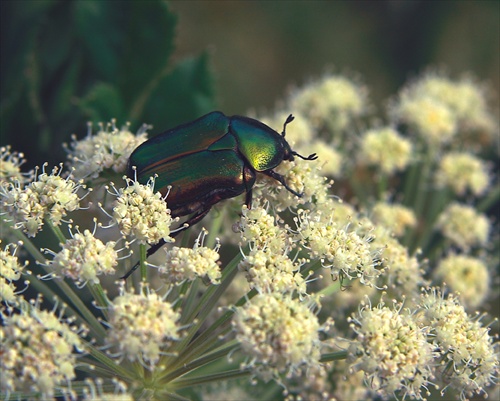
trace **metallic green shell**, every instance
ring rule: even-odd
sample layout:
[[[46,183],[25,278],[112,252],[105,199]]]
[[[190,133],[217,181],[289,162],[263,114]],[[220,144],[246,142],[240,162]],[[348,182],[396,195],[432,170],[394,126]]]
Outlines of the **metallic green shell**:
[[[284,160],[285,146],[285,141],[283,137],[275,131],[266,125],[256,120],[240,116],[235,116],[231,118],[230,131],[236,138],[238,145],[238,149],[246,159],[253,169],[259,172],[269,170],[279,165]]]

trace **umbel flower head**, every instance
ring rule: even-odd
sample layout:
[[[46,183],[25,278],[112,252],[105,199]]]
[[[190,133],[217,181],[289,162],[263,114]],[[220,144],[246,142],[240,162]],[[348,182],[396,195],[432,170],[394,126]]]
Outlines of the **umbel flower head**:
[[[21,171],[21,166],[25,161],[23,153],[11,152],[11,146],[2,146],[0,149],[0,181],[3,185],[4,182],[18,182],[23,185],[25,181],[30,179],[30,174],[23,174]]]
[[[135,135],[130,130],[130,123],[125,124],[121,129],[117,129],[116,124],[116,120],[113,120],[105,126],[100,122],[98,132],[92,136],[92,127],[89,122],[87,137],[81,140],[77,140],[74,136],[70,147],[67,147],[69,153],[68,157],[71,165],[74,169],[74,176],[80,178],[97,178],[105,169],[110,169],[116,173],[124,174],[130,155],[134,149],[147,139],[147,135],[146,130],[152,127],[144,124]]]
[[[320,260],[323,266],[330,269],[332,275],[335,279],[341,274],[349,278],[359,278],[362,283],[368,285],[373,285],[376,279],[382,272],[376,268],[381,264],[376,260],[376,256],[372,251],[370,245],[371,237],[357,232],[358,227],[340,226],[335,220],[335,216],[332,203],[332,208],[324,207],[320,210],[309,212],[301,210],[298,221],[298,230],[304,248],[309,250],[312,257]]]
[[[345,130],[354,119],[360,117],[366,112],[367,106],[367,92],[366,88],[342,76],[330,75],[295,90],[291,95],[289,101],[290,108],[303,114],[317,128],[327,128],[332,132],[337,132]]]
[[[306,302],[302,302],[289,296],[274,293],[256,295],[247,304],[237,309],[233,323],[233,327],[237,339],[241,344],[243,351],[249,358],[249,366],[253,366],[255,372],[261,372],[264,376],[290,372],[292,374],[302,367],[314,366],[319,363],[320,349],[319,333],[320,327],[317,316],[312,312]]]
[[[158,361],[163,350],[167,349],[171,342],[177,340],[179,336],[179,330],[178,321],[180,317],[179,312],[174,311],[173,306],[155,292],[145,287],[140,294],[135,294],[122,290],[121,294],[113,300],[109,308],[109,322],[110,330],[106,339],[107,344],[116,346],[118,354],[132,361],[138,360],[147,364],[151,368]]]
[[[248,243],[252,249],[266,249],[273,253],[282,253],[291,245],[290,238],[286,235],[285,231],[275,224],[275,216],[271,215],[264,207],[254,207],[250,209],[243,205],[241,221],[239,227],[242,241]]]
[[[269,293],[273,292],[280,293],[292,293],[297,292],[303,295],[306,291],[306,281],[299,271],[300,265],[295,263],[286,255],[275,253],[270,250],[254,249],[240,262],[239,268],[246,272],[246,277],[251,289],[254,288],[260,293]]]
[[[168,242],[173,242],[173,238],[169,236],[172,219],[166,203],[159,192],[154,193],[154,178],[150,179],[145,186],[136,181],[125,177],[127,185],[126,188],[117,189],[113,186],[117,198],[113,205],[113,219],[118,225],[123,235],[133,237],[141,243],[147,243],[154,244],[158,242],[162,239]]]
[[[451,291],[456,292],[458,297],[465,307],[470,308],[478,307],[488,297],[491,280],[490,273],[485,263],[481,260],[477,258],[465,255],[455,254],[451,254],[441,260],[433,273],[436,282],[440,283],[445,283],[449,287]]]
[[[382,303],[376,307],[366,306],[360,309],[359,313],[351,318],[351,327],[356,336],[349,349],[349,359],[352,372],[361,371],[365,372],[365,379],[371,389],[384,396],[388,397],[396,393],[401,393],[403,398],[407,396],[422,399],[422,391],[426,392],[427,387],[433,377],[432,367],[433,361],[433,347],[427,340],[427,330],[420,327],[411,312],[400,305],[389,308]]]
[[[462,400],[484,391],[485,387],[497,379],[500,365],[498,358],[498,344],[493,344],[493,338],[488,334],[489,328],[483,327],[478,317],[471,319],[457,298],[453,294],[446,297],[439,289],[433,288],[422,294],[421,304],[422,310],[422,324],[427,326],[431,330],[434,347],[437,351],[440,363],[436,365],[440,380],[447,386],[451,387],[459,392]]]
[[[487,217],[483,214],[479,213],[472,207],[455,202],[448,205],[438,218],[437,227],[446,238],[454,245],[463,250],[468,250],[472,247],[485,245],[488,239],[490,228],[490,224]]]
[[[488,189],[489,183],[489,178],[486,166],[482,160],[469,153],[461,152],[452,152],[444,155],[440,161],[438,170],[436,176],[436,181],[439,186],[443,186],[451,188],[456,194],[462,196],[468,191],[477,196],[481,195]]]
[[[392,112],[396,122],[406,123],[414,133],[432,148],[450,142],[457,131],[457,118],[449,108],[438,100],[425,93],[415,93],[410,89],[403,90],[398,101],[394,106]]]
[[[442,74],[432,72],[422,76],[414,85],[413,90],[419,93],[424,93],[446,106],[456,117],[458,124],[462,131],[472,130],[478,132],[485,132],[489,134],[495,130],[496,124],[494,118],[487,108],[487,98],[485,88],[476,82],[469,76],[465,76],[455,81],[452,80]]]
[[[185,282],[186,280],[191,281],[198,277],[206,277],[211,284],[219,284],[221,273],[218,263],[219,257],[219,244],[213,249],[203,246],[203,240],[207,233],[207,230],[202,230],[195,243],[194,248],[174,247],[166,251],[166,260],[158,268],[161,278],[168,283],[177,284]]]
[[[37,232],[41,230],[44,223],[44,219],[48,218],[53,225],[60,225],[62,220],[68,213],[79,209],[81,199],[76,192],[83,186],[80,182],[75,182],[70,175],[65,179],[61,177],[62,168],[62,164],[58,167],[54,167],[51,174],[47,174],[45,170],[46,164],[42,167],[42,172],[37,174],[34,180],[30,183],[23,187],[18,183],[9,183],[0,187],[0,195],[3,199],[1,205],[4,214],[9,215],[8,219],[14,223],[14,227],[21,229],[29,236],[34,237]]]
[[[430,72],[413,81],[402,90],[397,101],[393,102],[390,113],[396,123],[406,123],[414,133],[432,147],[449,143],[463,146],[463,139],[473,138],[477,141],[477,132],[489,137],[494,133],[498,125],[495,121],[495,117],[487,109],[487,103],[484,89],[478,84],[468,77],[453,81],[441,74]],[[471,141],[472,147],[478,146]]]
[[[37,306],[30,306],[31,310],[21,310],[19,314],[6,315],[2,312],[3,325],[0,329],[0,337],[2,348],[0,355],[0,384],[2,392],[39,392],[46,398],[53,397],[56,388],[68,387],[70,381],[75,379],[76,351],[82,349],[82,342],[77,331],[72,326],[70,321],[65,321],[54,313],[41,310]]]
[[[14,303],[16,300],[16,288],[13,282],[19,280],[23,271],[28,263],[27,261],[22,264],[19,262],[18,258],[15,254],[18,248],[18,245],[9,244],[4,249],[0,249],[0,302]]]
[[[100,282],[97,276],[104,274],[110,274],[114,273],[118,262],[118,255],[114,247],[116,242],[110,241],[105,244],[97,238],[89,230],[85,230],[83,233],[77,232],[72,235],[72,238],[67,240],[62,247],[61,251],[55,254],[53,259],[49,262],[49,266],[55,269],[63,275],[73,280],[77,283],[85,283],[87,282],[96,283]]]
[[[404,138],[392,127],[387,127],[383,128],[368,130],[361,139],[360,152],[358,156],[358,160],[361,165],[368,165],[375,166],[378,170],[384,174],[393,174],[406,168],[411,160],[412,148],[412,144],[409,140]]]
[[[372,217],[373,222],[387,228],[393,234],[397,236],[402,236],[407,228],[415,227],[416,223],[416,217],[413,211],[403,205],[385,202],[378,202],[373,206],[372,213]]]

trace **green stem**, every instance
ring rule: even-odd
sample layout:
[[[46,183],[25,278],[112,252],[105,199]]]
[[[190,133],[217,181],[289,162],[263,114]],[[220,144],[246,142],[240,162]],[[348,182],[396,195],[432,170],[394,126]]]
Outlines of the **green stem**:
[[[416,180],[416,186],[414,189],[414,195],[412,199],[407,199],[406,201],[411,203],[418,222],[422,223],[425,219],[424,213],[429,193],[429,176],[434,159],[435,161],[434,153],[428,151],[423,156],[422,162],[420,166],[418,178]],[[404,242],[409,249],[410,253],[414,252],[416,248],[416,244],[418,244],[421,238],[419,234],[421,228],[419,225],[415,230],[411,230],[404,240]]]
[[[198,290],[200,282],[199,277],[193,281],[189,287],[189,291],[188,295],[184,299],[181,307],[182,312],[180,324],[186,324],[189,322],[185,318],[192,313],[197,297]],[[187,282],[182,285],[184,286],[190,284]],[[181,294],[183,294],[182,289],[181,287]]]
[[[59,226],[54,225],[52,221],[48,218],[45,219],[46,224],[50,227],[51,230],[55,235],[61,244],[66,244],[64,243],[68,240],[67,239],[62,232]]]
[[[324,354],[321,355],[320,362],[322,363],[339,360],[344,360],[347,358],[348,352],[344,350],[345,351],[340,351]]]
[[[105,330],[96,318],[82,301],[75,293],[73,289],[62,279],[56,279],[51,281],[59,288],[60,292],[66,296],[84,319],[86,324],[89,325],[93,335],[99,338],[104,338],[105,334]],[[46,260],[42,253],[39,250],[21,231],[12,227],[9,227],[13,235],[18,239],[23,242],[23,246],[38,263],[47,275],[48,272],[45,266]],[[60,298],[47,286],[40,281],[36,276],[29,275],[27,277],[31,284],[45,296],[49,299],[56,297]],[[78,317],[78,315],[74,309],[68,305],[65,307],[74,312],[74,316]]]
[[[452,194],[449,189],[441,189],[429,193],[429,206],[426,215],[425,221],[421,221],[422,229],[418,241],[416,241],[411,252],[413,252],[419,248],[423,250],[427,248],[433,236],[432,234],[435,228],[435,224],[438,217],[444,208],[452,199]],[[424,252],[423,254],[428,254]]]
[[[181,238],[179,247],[186,248],[184,247],[189,247],[189,244],[191,236],[190,230],[186,229],[188,230],[184,230],[181,234]]]
[[[203,317],[203,321],[207,317],[208,313],[229,285],[236,274],[238,265],[242,258],[241,254],[239,252],[224,269],[222,273],[221,282],[219,285],[211,285],[203,295],[195,309],[188,315],[187,321],[193,321],[196,316]]]
[[[404,182],[405,182],[403,192],[404,196],[403,200],[405,206],[412,207],[412,199],[414,199],[415,193],[418,177],[418,173],[420,169],[420,162],[418,161],[413,163],[407,171]]]
[[[83,372],[90,373],[92,377],[99,377],[100,379],[107,378],[113,378],[117,376],[115,371],[97,364],[96,361],[91,358],[82,359],[78,362],[80,363],[74,368]],[[73,388],[73,381],[72,386]]]
[[[277,400],[281,400],[282,398],[280,395],[284,389],[275,383],[277,382],[269,382],[267,385],[267,389],[261,393],[259,393],[259,399],[269,401]]]
[[[88,308],[85,304],[77,295],[69,285],[63,280],[57,280],[53,280],[60,289],[69,299],[73,304],[76,309],[82,316],[86,322],[91,328],[96,338],[103,339],[106,337],[106,331],[96,317]]]
[[[375,177],[378,178],[377,181],[377,196],[378,200],[383,200],[385,196],[386,190],[387,192],[388,182],[388,176],[380,171],[378,171]]]
[[[220,348],[199,358],[194,360],[189,363],[183,365],[166,376],[161,379],[162,383],[167,383],[171,382],[175,385],[176,381],[172,380],[179,377],[191,371],[225,356],[238,349],[240,345],[235,339],[223,345],[221,348]]]
[[[336,293],[340,290],[342,286],[341,285],[340,279],[337,279],[334,283],[324,288],[315,295],[317,295],[328,296]]]
[[[174,363],[177,365],[181,365],[186,361],[190,359],[192,355],[200,355],[207,349],[213,345],[219,338],[223,334],[230,319],[234,314],[234,310],[228,310],[190,343],[188,347],[183,350],[183,352],[178,355]],[[236,308],[243,305],[257,294],[257,290],[253,289],[249,291],[249,293],[239,299],[235,304]],[[221,331],[215,331],[221,327]]]
[[[164,400],[173,401],[190,401],[189,399],[182,396],[178,394],[166,391],[160,391],[162,392],[157,392],[153,398],[151,398],[151,400],[156,401],[166,401]],[[139,397],[135,399],[150,399],[146,397]]]
[[[178,354],[186,349],[189,344],[191,350],[190,342],[205,321],[213,307],[220,297],[231,283],[237,271],[237,267],[241,259],[241,254],[238,253],[232,261],[227,265],[223,271],[220,285],[211,285],[205,292],[199,301],[196,307],[182,319],[185,322],[194,322],[187,331],[183,339],[173,345],[169,351],[175,354]],[[169,368],[164,374],[168,374],[172,369],[176,369],[179,364],[183,364],[185,361],[177,356],[168,356],[159,363]]]
[[[71,388],[72,392],[76,393],[77,397],[73,399],[88,399],[89,384],[87,380],[71,380]],[[115,382],[110,378],[104,380],[100,380],[99,387],[99,393],[113,393],[117,387]],[[83,371],[87,373],[90,373],[89,377],[98,377],[101,379],[100,372],[96,372],[89,369],[83,369],[79,365],[76,369]],[[67,394],[64,393],[57,396],[57,399],[64,399],[65,396],[67,400]],[[87,394],[87,397],[83,396]]]
[[[147,281],[148,276],[147,265],[146,266],[147,253],[146,244],[141,243],[139,247],[140,255],[140,267],[141,281],[143,282]]]
[[[175,388],[180,389],[206,383],[215,382],[219,382],[225,380],[229,380],[249,376],[253,370],[249,367],[246,367],[241,369],[236,369],[224,372],[217,373],[210,375],[205,375],[198,377],[188,377],[175,381]]]
[[[224,212],[225,209],[220,209],[222,210],[218,210],[218,213],[215,213],[215,216],[212,221],[210,229],[206,238],[204,242],[206,247],[212,248],[215,246],[216,242],[217,235],[219,234],[224,218],[225,213]]]
[[[480,201],[476,209],[480,212],[485,212],[492,206],[498,203],[500,199],[500,185],[496,185],[494,189],[492,191],[488,192],[487,196]]]
[[[110,304],[110,302],[105,292],[100,283],[88,283],[88,287],[94,299],[106,318],[107,320],[108,318],[108,308]]]
[[[422,252],[423,255],[426,255],[426,259],[428,260],[431,267],[435,263],[438,258],[442,256],[443,253],[441,252],[444,248],[447,240],[444,236],[436,232],[431,235],[429,240]]]
[[[86,343],[85,347],[89,354],[93,357],[104,366],[113,372],[118,376],[127,381],[132,381],[138,378],[130,372],[119,365],[112,359],[100,351],[90,343]]]

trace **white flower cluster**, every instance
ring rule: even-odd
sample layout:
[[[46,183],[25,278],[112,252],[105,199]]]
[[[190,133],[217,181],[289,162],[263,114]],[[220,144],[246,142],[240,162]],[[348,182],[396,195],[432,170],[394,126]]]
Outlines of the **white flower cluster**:
[[[127,187],[116,190],[117,198],[113,205],[113,217],[124,236],[132,236],[141,243],[146,243],[153,244],[158,242],[162,239],[168,242],[173,242],[173,238],[169,236],[172,219],[166,203],[159,192],[154,193],[154,180],[150,180],[147,185],[143,185],[136,181],[127,178]]]
[[[161,355],[163,349],[167,348],[171,343],[179,338],[179,330],[178,321],[181,315],[173,309],[172,305],[156,293],[145,288],[143,293],[139,294],[124,292],[113,300],[109,308],[109,321],[110,331],[106,339],[109,344],[115,346],[120,354],[132,361],[141,360],[151,366],[157,363]]]
[[[244,351],[251,359],[250,363],[262,368],[263,376],[267,374],[293,372],[304,366],[306,367],[318,364],[320,353],[319,331],[320,327],[317,316],[310,310],[306,304],[297,299],[275,293],[258,295],[243,307],[237,309],[233,322],[233,326],[236,336]]]
[[[74,167],[74,175],[78,178],[97,178],[104,170],[109,169],[117,173],[124,174],[130,156],[133,150],[147,139],[147,130],[151,126],[143,125],[135,135],[129,131],[130,124],[124,125],[121,129],[117,129],[115,120],[113,120],[104,128],[103,124],[99,124],[99,131],[93,136],[91,126],[89,125],[87,137],[81,140],[77,140],[75,136],[69,150],[69,159],[72,167]]]
[[[8,182],[0,186],[0,195],[3,199],[1,205],[4,214],[8,216],[8,220],[13,222],[15,227],[21,229],[32,238],[41,230],[44,223],[44,219],[48,218],[53,225],[59,225],[67,213],[79,209],[81,199],[76,192],[83,186],[80,182],[74,181],[70,175],[65,179],[61,177],[62,167],[54,167],[51,174],[45,173],[45,164],[42,172],[37,175],[34,181],[24,186],[19,183]]]
[[[33,309],[31,313],[23,312],[9,316],[2,315],[3,325],[0,329],[0,337],[2,348],[0,355],[0,368],[1,372],[0,387],[2,391],[13,392],[20,391],[41,393],[45,398],[53,397],[57,387],[67,383],[75,378],[75,367],[77,355],[74,351],[82,348],[82,342],[78,333],[68,322],[62,321],[52,312]]]
[[[97,276],[103,274],[114,274],[118,261],[118,255],[114,247],[116,242],[110,241],[105,244],[93,235],[89,230],[85,230],[83,234],[79,232],[75,233],[72,238],[67,240],[60,250],[49,263],[49,266],[59,271],[65,276],[79,283],[83,283],[87,282],[96,283],[100,282]]]

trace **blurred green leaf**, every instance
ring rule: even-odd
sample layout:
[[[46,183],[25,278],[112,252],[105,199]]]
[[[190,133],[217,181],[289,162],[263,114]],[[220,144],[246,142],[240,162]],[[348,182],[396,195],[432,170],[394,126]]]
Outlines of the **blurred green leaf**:
[[[91,121],[108,121],[112,118],[116,118],[119,123],[124,123],[127,118],[121,95],[120,94],[118,88],[111,84],[102,82],[94,85],[89,91],[86,96],[81,99],[79,103],[79,106],[84,115],[88,116]]]
[[[146,122],[153,124],[157,131],[167,129],[196,118],[214,109],[215,108],[213,84],[210,72],[209,63],[209,55],[205,53],[197,57],[187,59],[178,64],[171,73],[161,80],[156,89],[152,94],[145,108],[144,117]]]
[[[123,94],[127,103],[133,104],[138,95],[148,90],[148,83],[153,82],[163,74],[174,48],[173,40],[175,35],[176,17],[169,10],[166,2],[130,2],[122,22],[126,28],[127,35],[125,39],[123,53],[118,71],[120,87],[123,88]]]
[[[116,76],[118,68],[120,68],[120,56],[123,51],[123,43],[129,30],[122,24],[122,14],[126,11],[128,4],[113,2],[87,0],[89,1],[77,1],[74,5],[73,11],[75,23],[75,35],[79,41],[87,56],[89,65],[94,71],[94,77],[100,79],[116,82]]]
[[[0,116],[2,120],[0,131],[2,144],[11,144],[15,150],[24,151],[30,165],[39,164],[45,161],[56,163],[64,158],[62,143],[68,140],[72,133],[85,131],[85,122],[90,119],[94,121],[106,121],[116,117],[119,123],[128,120],[135,124],[159,121],[162,125],[172,116],[190,118],[208,110],[212,104],[211,82],[206,56],[189,60],[177,67],[168,65],[174,46],[176,18],[164,0],[116,2],[89,0],[63,1],[26,0],[22,2],[0,1],[2,23],[1,30],[1,82]],[[172,98],[176,100],[165,116],[165,106]]]

